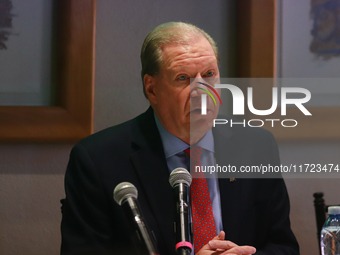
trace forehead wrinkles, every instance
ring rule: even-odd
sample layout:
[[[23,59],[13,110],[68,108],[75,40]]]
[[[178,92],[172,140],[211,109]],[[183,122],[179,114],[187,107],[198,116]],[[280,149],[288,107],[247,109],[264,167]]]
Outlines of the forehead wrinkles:
[[[189,67],[202,67],[209,66],[212,64],[216,63],[216,59],[215,56],[205,55],[201,56],[191,57],[180,59],[174,59],[174,60],[169,62],[169,65],[165,66],[166,68],[173,69]]]
[[[213,50],[208,41],[205,42],[208,44],[204,44],[182,45],[183,44],[172,45],[163,49],[163,59],[162,64],[166,69],[170,69],[174,67],[193,65],[197,66],[200,65],[206,65],[217,61]]]

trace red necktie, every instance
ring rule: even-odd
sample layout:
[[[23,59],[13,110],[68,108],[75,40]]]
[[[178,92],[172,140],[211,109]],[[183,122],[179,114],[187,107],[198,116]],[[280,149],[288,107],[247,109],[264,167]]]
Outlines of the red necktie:
[[[191,174],[193,178],[191,186],[191,199],[192,217],[194,237],[194,249],[197,254],[199,250],[212,239],[216,236],[216,231],[211,202],[207,181],[203,172],[195,172],[195,166],[201,166],[200,158],[202,151],[202,147],[192,147],[185,150],[185,153],[190,156],[191,160]]]

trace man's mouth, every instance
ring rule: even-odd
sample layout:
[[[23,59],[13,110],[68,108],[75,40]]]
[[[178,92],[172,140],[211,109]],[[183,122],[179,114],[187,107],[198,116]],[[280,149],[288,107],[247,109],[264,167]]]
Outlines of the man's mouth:
[[[201,112],[201,108],[197,108],[193,110],[191,110],[191,113],[196,113],[196,112],[200,113]]]
[[[200,108],[196,108],[190,111],[191,114],[199,114],[197,113],[201,114],[202,109]],[[211,110],[211,109],[207,108],[207,113],[212,111]]]

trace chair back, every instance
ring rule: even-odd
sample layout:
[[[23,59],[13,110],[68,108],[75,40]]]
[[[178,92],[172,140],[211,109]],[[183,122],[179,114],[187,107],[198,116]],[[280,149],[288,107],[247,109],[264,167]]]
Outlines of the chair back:
[[[316,221],[317,231],[317,237],[319,248],[319,254],[321,255],[320,238],[321,232],[323,225],[326,220],[326,214],[328,207],[327,205],[326,207],[323,197],[324,194],[321,192],[317,192],[313,194],[314,198],[314,204]]]

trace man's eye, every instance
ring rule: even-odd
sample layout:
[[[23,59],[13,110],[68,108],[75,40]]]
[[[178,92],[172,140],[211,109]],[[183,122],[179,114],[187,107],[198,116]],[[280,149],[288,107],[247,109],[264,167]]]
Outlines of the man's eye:
[[[208,77],[212,77],[214,74],[214,72],[212,71],[210,71],[206,73],[207,78]]]
[[[177,78],[180,80],[186,80],[187,78],[187,76],[186,75],[182,75]]]

